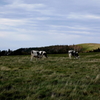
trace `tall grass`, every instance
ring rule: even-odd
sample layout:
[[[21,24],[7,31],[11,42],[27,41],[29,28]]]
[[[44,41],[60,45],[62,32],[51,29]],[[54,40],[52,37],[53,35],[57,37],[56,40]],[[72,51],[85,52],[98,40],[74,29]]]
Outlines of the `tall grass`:
[[[48,59],[41,59],[30,61],[30,56],[4,56],[0,57],[0,100],[100,100],[100,54],[98,53],[83,53],[85,54],[81,54],[80,53],[81,57],[80,59],[69,59],[67,54],[51,55],[50,54]]]

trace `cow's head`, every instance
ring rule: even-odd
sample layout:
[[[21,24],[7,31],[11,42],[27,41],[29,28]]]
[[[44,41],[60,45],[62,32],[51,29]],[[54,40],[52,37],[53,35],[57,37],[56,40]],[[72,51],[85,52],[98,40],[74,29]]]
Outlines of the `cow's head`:
[[[77,52],[75,52],[75,56],[78,60],[79,57],[79,53]]]
[[[47,54],[44,50],[43,55],[44,57],[48,58],[47,55]]]

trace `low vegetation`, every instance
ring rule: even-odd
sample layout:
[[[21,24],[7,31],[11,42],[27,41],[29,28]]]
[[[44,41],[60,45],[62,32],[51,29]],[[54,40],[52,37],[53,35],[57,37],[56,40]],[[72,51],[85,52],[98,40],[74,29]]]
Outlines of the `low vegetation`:
[[[32,61],[30,61],[30,56],[26,55],[27,56],[1,56],[0,59],[0,100],[100,100],[100,53],[84,53],[80,54],[80,59],[69,59],[67,54],[52,54],[47,56],[49,56],[46,60],[45,58],[41,59],[35,59]]]
[[[86,51],[90,51],[97,50],[99,48],[100,49],[100,44],[92,43],[86,43],[82,44],[78,44],[79,47],[80,45],[83,49],[83,51],[88,52]],[[100,50],[99,50],[99,51],[100,51]]]

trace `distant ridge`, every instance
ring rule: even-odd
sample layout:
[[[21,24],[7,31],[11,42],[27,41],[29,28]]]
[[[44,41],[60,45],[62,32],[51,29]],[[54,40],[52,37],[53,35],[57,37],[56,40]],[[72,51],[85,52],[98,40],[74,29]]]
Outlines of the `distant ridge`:
[[[70,45],[56,45],[52,46],[40,47],[34,47],[24,48],[20,48],[16,50],[13,51],[9,49],[8,51],[6,50],[0,51],[0,56],[13,55],[30,55],[31,50],[36,50],[45,51],[49,54],[61,54],[68,53],[68,50],[75,50],[79,52],[100,52],[100,44],[98,43],[82,43],[84,44]]]
[[[100,44],[98,43],[84,43],[82,44],[78,44],[78,46],[82,46],[84,52],[85,51],[90,51],[95,50],[99,48],[100,48]]]

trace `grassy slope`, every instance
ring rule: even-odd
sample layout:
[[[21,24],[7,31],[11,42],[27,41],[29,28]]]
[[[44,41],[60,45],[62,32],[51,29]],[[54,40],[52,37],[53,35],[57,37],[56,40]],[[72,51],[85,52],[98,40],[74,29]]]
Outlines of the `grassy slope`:
[[[92,43],[86,43],[82,44],[77,44],[81,46],[82,46],[84,51],[88,51],[93,50],[100,48],[100,44]]]
[[[49,57],[48,59],[34,60],[32,62],[28,61],[30,60],[30,56],[4,56],[0,58],[0,100],[100,100],[100,54],[98,53],[84,53],[79,55],[82,57],[79,59],[69,59],[67,54],[59,55],[49,55]]]

